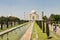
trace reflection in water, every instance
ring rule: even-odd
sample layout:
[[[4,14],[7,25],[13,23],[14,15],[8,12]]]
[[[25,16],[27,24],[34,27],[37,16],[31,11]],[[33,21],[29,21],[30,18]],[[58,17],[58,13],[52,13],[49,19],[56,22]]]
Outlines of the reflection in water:
[[[26,24],[28,25],[25,25],[14,30],[10,32],[3,35],[3,36],[4,37],[0,36],[0,40],[19,40],[24,33],[25,33],[28,28],[30,24]],[[8,34],[8,35],[7,36],[7,34]]]

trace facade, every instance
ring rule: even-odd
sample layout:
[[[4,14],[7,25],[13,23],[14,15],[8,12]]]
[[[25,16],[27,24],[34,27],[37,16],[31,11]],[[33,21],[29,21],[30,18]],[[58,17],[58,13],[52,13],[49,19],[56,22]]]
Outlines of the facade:
[[[33,9],[30,15],[29,13],[29,20],[39,20],[39,15],[35,13],[37,12],[34,10]]]

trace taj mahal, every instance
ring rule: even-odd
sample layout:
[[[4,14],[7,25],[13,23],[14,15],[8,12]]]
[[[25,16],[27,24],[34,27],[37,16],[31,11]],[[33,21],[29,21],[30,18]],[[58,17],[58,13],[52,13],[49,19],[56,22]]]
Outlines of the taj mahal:
[[[28,12],[30,13],[26,15],[27,18],[25,19],[32,20],[39,20],[39,16],[35,10],[30,11],[32,12]]]
[[[39,15],[35,13],[37,12],[35,10],[31,10],[33,11],[29,14],[29,19],[32,20],[38,20],[39,19]]]

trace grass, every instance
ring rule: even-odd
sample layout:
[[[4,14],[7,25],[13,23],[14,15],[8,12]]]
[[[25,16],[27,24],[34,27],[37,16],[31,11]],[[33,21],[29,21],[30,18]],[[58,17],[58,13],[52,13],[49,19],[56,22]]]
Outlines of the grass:
[[[52,37],[51,40],[60,40],[60,36],[51,31],[50,32],[50,37]]]
[[[42,33],[41,29],[39,27],[35,22],[34,24],[32,36],[32,40],[46,40],[47,37],[45,33]],[[38,35],[38,37],[35,36]]]
[[[38,23],[34,23],[33,31],[32,36],[32,38],[30,39],[35,40],[48,40],[46,35],[46,33],[42,33],[42,31],[37,24]],[[58,36],[54,33],[50,31],[50,36],[51,38],[49,40],[60,40],[60,36]]]
[[[55,24],[58,25],[59,29],[60,28],[60,24]]]

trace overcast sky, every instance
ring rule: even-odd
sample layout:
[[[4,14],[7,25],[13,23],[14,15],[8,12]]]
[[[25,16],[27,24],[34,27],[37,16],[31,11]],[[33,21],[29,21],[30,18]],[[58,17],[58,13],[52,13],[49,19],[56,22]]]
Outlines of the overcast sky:
[[[24,18],[23,17],[25,11],[25,14],[29,14],[33,9],[37,11],[39,13],[36,13],[40,15],[43,10],[46,16],[47,15],[48,16],[53,13],[55,14],[59,14],[60,12],[60,0],[0,0],[0,16],[7,16],[12,15],[20,18]]]

